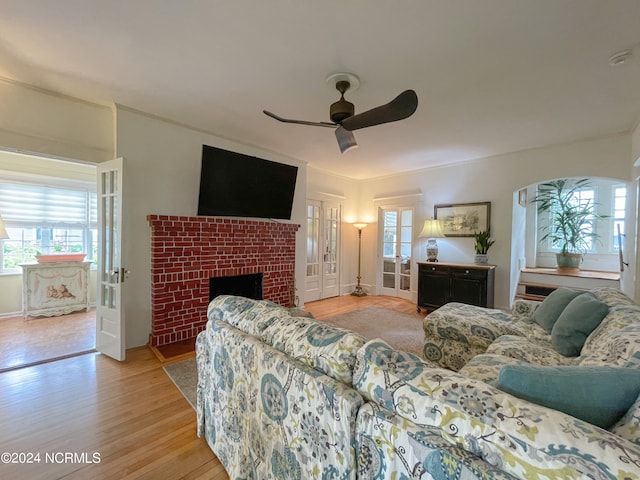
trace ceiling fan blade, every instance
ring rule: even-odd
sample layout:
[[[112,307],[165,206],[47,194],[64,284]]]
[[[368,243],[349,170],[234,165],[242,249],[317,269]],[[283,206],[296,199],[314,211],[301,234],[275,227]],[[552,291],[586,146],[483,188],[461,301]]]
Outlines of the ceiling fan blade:
[[[302,125],[319,126],[333,128],[339,127],[336,123],[325,122],[315,122],[300,120],[289,119],[281,117],[273,113],[263,109],[263,113],[272,118],[281,122],[286,123],[300,124]]]
[[[341,153],[343,154],[352,149],[358,147],[355,137],[351,131],[346,130],[340,126],[335,130],[335,134],[338,142]]]
[[[417,94],[412,90],[406,90],[388,103],[349,117],[342,122],[342,127],[347,130],[351,131],[363,128],[396,121],[404,119],[409,117],[416,111],[418,104]]]

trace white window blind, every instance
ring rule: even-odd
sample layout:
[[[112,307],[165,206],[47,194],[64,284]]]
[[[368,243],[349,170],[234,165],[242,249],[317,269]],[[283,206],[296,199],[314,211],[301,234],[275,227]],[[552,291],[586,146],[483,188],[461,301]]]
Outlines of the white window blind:
[[[37,224],[44,225],[48,224],[85,225],[95,224],[95,195],[86,190],[80,190],[43,186],[19,184],[12,184],[0,182],[0,211],[5,222],[9,225],[15,226]]]
[[[0,181],[0,211],[6,226],[9,238],[0,241],[0,273],[19,271],[19,264],[33,262],[37,254],[60,253],[86,253],[88,260],[95,260],[97,252],[97,221],[96,214],[97,200],[93,185],[68,185],[62,182],[59,186],[54,183],[57,179],[48,179],[48,184],[35,184],[28,181],[13,181],[3,177]]]

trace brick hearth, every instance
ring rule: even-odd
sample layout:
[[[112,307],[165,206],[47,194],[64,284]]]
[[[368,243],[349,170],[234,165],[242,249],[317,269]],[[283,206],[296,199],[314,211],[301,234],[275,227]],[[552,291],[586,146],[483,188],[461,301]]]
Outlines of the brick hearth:
[[[152,331],[150,337],[150,345],[159,346],[195,337],[205,326],[209,292],[209,278],[263,273],[263,298],[290,307],[294,283],[295,259],[295,238],[299,225],[293,224],[212,217],[193,217],[149,215],[147,219],[151,227],[151,269]]]

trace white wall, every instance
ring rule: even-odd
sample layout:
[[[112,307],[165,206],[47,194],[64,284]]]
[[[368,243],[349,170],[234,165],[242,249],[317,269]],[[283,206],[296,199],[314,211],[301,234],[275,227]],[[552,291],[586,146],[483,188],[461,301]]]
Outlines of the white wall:
[[[5,79],[0,77],[0,147],[38,153],[46,155],[98,163],[113,158],[114,146],[113,139],[114,129],[112,108],[34,88]]]
[[[116,156],[125,158],[123,195],[125,210],[123,214],[123,265],[132,272],[123,289],[123,303],[126,314],[126,330],[125,335],[127,348],[147,344],[151,326],[150,229],[146,219],[148,214],[191,216],[196,216],[199,187],[202,145],[206,144],[299,167],[291,222],[302,225],[296,237],[296,287],[304,285],[306,223],[307,172],[305,163],[253,147],[240,144],[209,134],[145,115],[117,105],[117,147]]]
[[[512,254],[511,250],[514,192],[525,186],[548,179],[575,176],[589,176],[613,178],[630,181],[629,159],[631,155],[631,135],[622,134],[581,142],[539,148],[481,159],[477,161],[367,180],[359,183],[359,215],[365,219],[376,219],[375,207],[376,199],[406,195],[412,198],[421,193],[419,207],[416,212],[416,226],[433,215],[434,204],[481,202],[491,201],[491,223],[492,237],[497,241],[489,252],[489,262],[497,265],[495,301],[496,308],[508,308],[514,281],[511,266]],[[473,238],[446,238],[438,241],[441,261],[472,263],[474,255]],[[377,249],[375,243],[377,226],[373,224],[365,230],[368,248],[363,247],[363,282],[367,285],[375,285],[375,270]],[[425,260],[424,241],[416,238],[416,259]],[[324,188],[317,179],[315,188]],[[358,251],[349,256],[354,262]],[[516,258],[522,253],[517,251]]]

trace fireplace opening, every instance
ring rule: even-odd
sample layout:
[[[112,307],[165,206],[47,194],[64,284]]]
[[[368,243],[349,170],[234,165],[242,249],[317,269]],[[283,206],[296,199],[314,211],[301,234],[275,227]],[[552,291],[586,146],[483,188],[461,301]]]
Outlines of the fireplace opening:
[[[234,276],[218,277],[213,277],[209,279],[209,302],[220,295],[232,295],[241,296],[257,300],[263,300],[263,273],[257,273],[255,274],[250,274]]]

